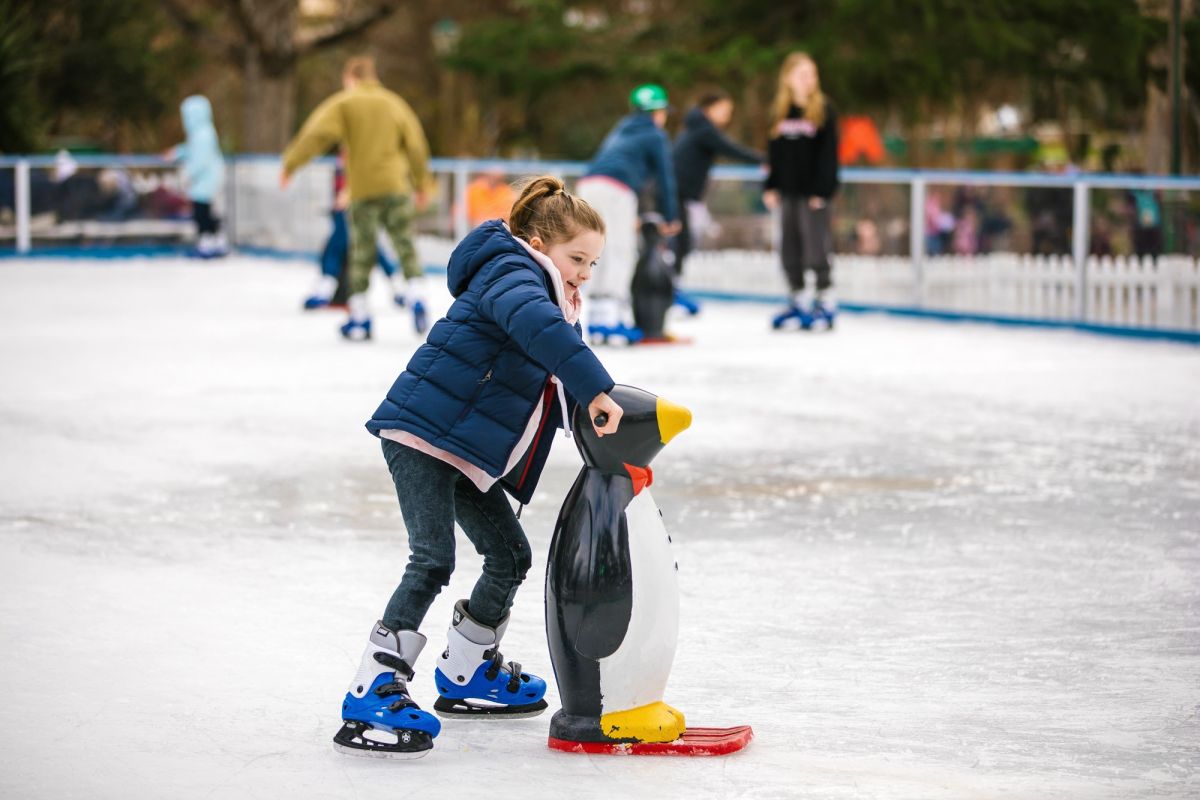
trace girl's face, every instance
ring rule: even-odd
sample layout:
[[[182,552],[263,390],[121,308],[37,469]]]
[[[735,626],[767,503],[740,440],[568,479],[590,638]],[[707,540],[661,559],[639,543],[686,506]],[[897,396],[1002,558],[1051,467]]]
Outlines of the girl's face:
[[[569,298],[572,303],[579,301],[579,289],[591,276],[604,246],[604,236],[597,231],[583,230],[571,239],[548,245],[538,236],[531,237],[530,245],[550,258],[561,275]]]
[[[814,63],[806,59],[798,62],[787,74],[786,83],[794,98],[800,100],[806,100],[815,90],[818,82],[817,71]]]

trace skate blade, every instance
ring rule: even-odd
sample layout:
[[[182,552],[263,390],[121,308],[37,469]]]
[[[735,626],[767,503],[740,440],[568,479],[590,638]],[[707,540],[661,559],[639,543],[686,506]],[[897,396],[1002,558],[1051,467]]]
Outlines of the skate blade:
[[[434,704],[434,712],[440,717],[450,720],[484,720],[491,721],[532,718],[541,715],[549,705],[543,700],[534,703],[516,707],[471,705],[468,701],[453,701],[440,697]]]
[[[332,744],[336,751],[353,756],[409,760],[423,757],[431,751],[433,746],[433,737],[424,732],[406,730],[401,733],[410,740],[403,744],[400,735],[389,731],[378,731],[365,723],[354,721],[344,721],[342,727],[333,738]],[[377,738],[381,733],[386,739]]]
[[[728,728],[689,728],[677,739],[671,742],[586,742],[566,740],[550,737],[547,744],[550,748],[561,752],[604,755],[645,755],[686,756],[690,757],[727,755],[744,749],[754,736],[751,726],[736,726]]]
[[[343,754],[358,757],[376,758],[396,760],[413,760],[425,757],[432,752],[432,748],[426,750],[414,752],[405,752],[387,751],[375,748],[365,749],[341,744],[333,741],[332,745],[334,750]]]

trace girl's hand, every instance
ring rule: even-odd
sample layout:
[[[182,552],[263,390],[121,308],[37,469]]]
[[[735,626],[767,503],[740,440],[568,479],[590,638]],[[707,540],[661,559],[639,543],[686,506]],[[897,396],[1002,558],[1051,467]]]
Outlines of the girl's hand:
[[[774,190],[768,190],[764,192],[762,197],[764,205],[768,210],[774,210],[779,206],[780,198],[778,191]]]
[[[593,426],[597,436],[602,437],[607,434],[616,432],[623,412],[620,406],[606,393],[599,393],[588,406],[589,419],[592,420]],[[607,420],[603,426],[596,426],[595,421],[600,414],[606,415]]]
[[[814,196],[809,198],[808,204],[811,209],[818,210],[826,206],[826,202],[822,197]]]

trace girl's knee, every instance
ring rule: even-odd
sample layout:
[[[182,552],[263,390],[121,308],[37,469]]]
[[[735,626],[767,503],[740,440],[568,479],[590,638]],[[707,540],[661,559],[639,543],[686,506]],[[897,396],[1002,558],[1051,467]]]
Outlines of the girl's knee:
[[[427,553],[424,557],[419,559],[415,558],[410,560],[409,569],[425,577],[428,582],[439,587],[444,587],[448,585],[455,566],[454,558],[430,558]]]
[[[526,546],[517,552],[516,565],[516,574],[515,576],[518,581],[523,581],[532,566],[532,559],[530,549]]]
[[[494,579],[517,584],[523,582],[532,565],[532,559],[528,546],[519,550],[513,549],[509,558],[500,555],[485,557],[484,566],[484,572]]]

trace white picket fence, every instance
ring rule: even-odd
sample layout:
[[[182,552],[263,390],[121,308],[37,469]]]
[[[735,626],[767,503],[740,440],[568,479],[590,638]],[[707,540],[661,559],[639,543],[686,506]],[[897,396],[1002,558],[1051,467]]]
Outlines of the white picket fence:
[[[1081,320],[1093,324],[1200,332],[1200,260],[1187,256],[1163,256],[1155,259],[1092,257],[1087,260],[1082,281],[1072,258],[1004,254],[928,257],[916,270],[910,258],[849,255],[835,256],[834,274],[838,297],[845,302],[869,305],[908,307],[969,314],[1067,321]],[[721,251],[694,253],[685,266],[685,286],[690,289],[736,296],[785,296],[786,286],[776,253],[757,251]]]

